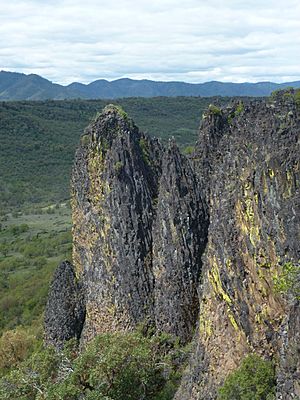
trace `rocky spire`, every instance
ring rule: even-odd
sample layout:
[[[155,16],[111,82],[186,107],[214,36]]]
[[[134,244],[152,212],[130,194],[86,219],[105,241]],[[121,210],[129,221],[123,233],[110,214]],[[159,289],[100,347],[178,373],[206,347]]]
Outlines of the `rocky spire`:
[[[201,270],[201,256],[204,249],[207,226],[207,218],[196,177],[188,161],[179,151],[175,144],[171,143],[167,151],[158,141],[143,135],[122,110],[114,106],[108,106],[86,130],[75,158],[72,182],[74,261],[78,275],[83,282],[86,301],[87,315],[81,339],[86,340],[103,331],[135,329],[139,324],[146,327],[150,325],[178,336],[184,341],[190,338],[198,311],[197,289]]]
[[[50,287],[48,299],[45,312],[45,343],[52,345],[59,349],[63,347],[64,342],[72,338],[80,338],[81,333],[85,318],[85,308],[83,294],[81,286],[76,279],[73,266],[67,261],[61,263],[56,270]]]

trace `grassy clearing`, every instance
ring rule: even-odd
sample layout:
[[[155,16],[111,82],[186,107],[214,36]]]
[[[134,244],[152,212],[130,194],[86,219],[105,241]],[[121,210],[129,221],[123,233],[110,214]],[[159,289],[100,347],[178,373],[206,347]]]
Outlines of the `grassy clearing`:
[[[72,245],[70,208],[64,205],[59,207],[55,206],[50,206],[22,213],[5,214],[1,219],[0,244],[0,334],[6,330],[15,328],[19,325],[26,326],[33,325],[37,327],[41,327],[42,314],[46,301],[49,283],[54,270],[63,259],[71,259],[71,249]]]

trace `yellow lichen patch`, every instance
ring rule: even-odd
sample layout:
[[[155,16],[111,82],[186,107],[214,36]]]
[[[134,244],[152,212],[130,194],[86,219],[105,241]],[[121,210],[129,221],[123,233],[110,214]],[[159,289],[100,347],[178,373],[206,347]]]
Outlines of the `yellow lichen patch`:
[[[102,149],[97,147],[92,152],[88,160],[88,170],[90,186],[89,185],[90,198],[91,202],[96,208],[100,208],[103,201],[106,196],[110,191],[109,184],[103,178],[103,174],[105,167],[105,160],[104,153]]]
[[[108,314],[113,315],[117,314],[116,313],[116,308],[115,304],[110,305],[112,306],[107,306],[106,309],[108,313]]]
[[[208,277],[214,289],[215,293],[221,297],[227,304],[231,304],[233,302],[232,301],[229,296],[225,291],[223,288],[222,283],[220,277],[218,264],[214,255],[210,271],[208,273]]]
[[[200,336],[201,334],[201,339],[204,340],[210,337],[213,333],[213,328],[211,320],[210,320],[207,312],[205,309],[205,304],[204,306],[200,313],[199,330]]]
[[[269,190],[268,187],[266,176],[265,172],[263,172],[262,175],[261,180],[262,178],[262,183],[263,191],[264,195],[267,195]]]
[[[274,170],[269,168],[268,170],[268,174],[271,179],[273,179],[275,175],[275,174]]]
[[[256,313],[255,316],[255,321],[257,324],[261,324],[262,322],[262,318],[261,313]]]
[[[236,272],[233,267],[232,260],[229,258],[228,257],[225,261],[226,268],[228,273],[231,277],[235,276]]]
[[[283,195],[283,198],[286,199],[292,196],[293,182],[293,172],[292,172],[288,170],[286,171],[285,182],[285,187]]]
[[[235,207],[236,214],[238,225],[243,234],[247,235],[253,247],[256,247],[258,242],[260,241],[260,223],[257,211],[258,197],[257,193],[253,193],[251,185],[249,181],[246,181],[242,187],[243,191],[243,195],[242,199],[237,201]]]
[[[256,266],[260,268],[264,268],[268,269],[271,267],[271,263],[268,255],[265,254],[267,254],[265,250],[265,248],[259,248],[254,256],[254,261]]]
[[[239,327],[236,321],[232,312],[228,306],[227,310],[227,314],[230,321],[232,325],[235,330],[235,331],[239,331]]]
[[[77,277],[83,272],[83,267],[84,263],[83,256],[90,265],[92,261],[92,255],[93,249],[99,237],[96,227],[87,222],[86,217],[83,211],[79,206],[76,201],[74,195],[71,200],[73,226],[72,230],[73,236],[73,252],[72,256],[75,269]],[[82,249],[84,249],[84,257],[82,254]]]
[[[235,205],[235,211],[237,224],[239,228],[243,234],[248,235],[248,226],[246,225],[244,215],[243,217],[244,212],[242,208],[241,202],[238,200]]]
[[[107,270],[111,270],[111,261],[114,255],[111,247],[110,242],[108,239],[111,229],[110,220],[108,216],[106,215],[102,215],[100,230],[99,234],[102,239],[101,248],[101,250],[103,257],[104,262]]]

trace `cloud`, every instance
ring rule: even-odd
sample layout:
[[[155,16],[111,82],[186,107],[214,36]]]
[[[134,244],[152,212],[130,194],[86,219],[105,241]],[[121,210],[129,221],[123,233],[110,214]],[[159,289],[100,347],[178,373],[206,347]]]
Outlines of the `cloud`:
[[[300,5],[299,1],[287,0],[283,7],[282,2],[269,0],[263,2],[255,0],[242,1],[238,0],[218,1],[186,0],[182,2],[175,0],[138,0],[113,0],[109,2],[100,0],[88,0],[84,2],[76,0],[28,1],[17,0],[1,5],[0,26],[1,43],[0,54],[0,68],[27,73],[37,73],[55,82],[67,84],[73,81],[88,82],[100,78],[113,79],[125,76],[138,79],[181,80],[192,82],[202,82],[210,80],[232,81],[236,82],[270,80],[279,82],[300,79],[299,67],[300,63]]]

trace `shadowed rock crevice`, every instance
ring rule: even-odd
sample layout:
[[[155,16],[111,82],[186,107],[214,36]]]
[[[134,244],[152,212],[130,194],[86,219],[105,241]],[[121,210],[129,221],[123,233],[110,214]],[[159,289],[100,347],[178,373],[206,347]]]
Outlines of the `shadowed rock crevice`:
[[[208,223],[207,209],[201,197],[198,180],[189,162],[180,152],[175,143],[171,142],[163,157],[162,164],[162,173],[159,186],[159,193],[157,201],[157,215],[154,223],[153,234],[154,249],[153,254],[153,266],[155,281],[155,316],[156,326],[158,330],[167,332],[180,337],[182,341],[190,340],[196,325],[199,311],[198,289],[200,280],[202,264],[201,259],[206,243]]]

